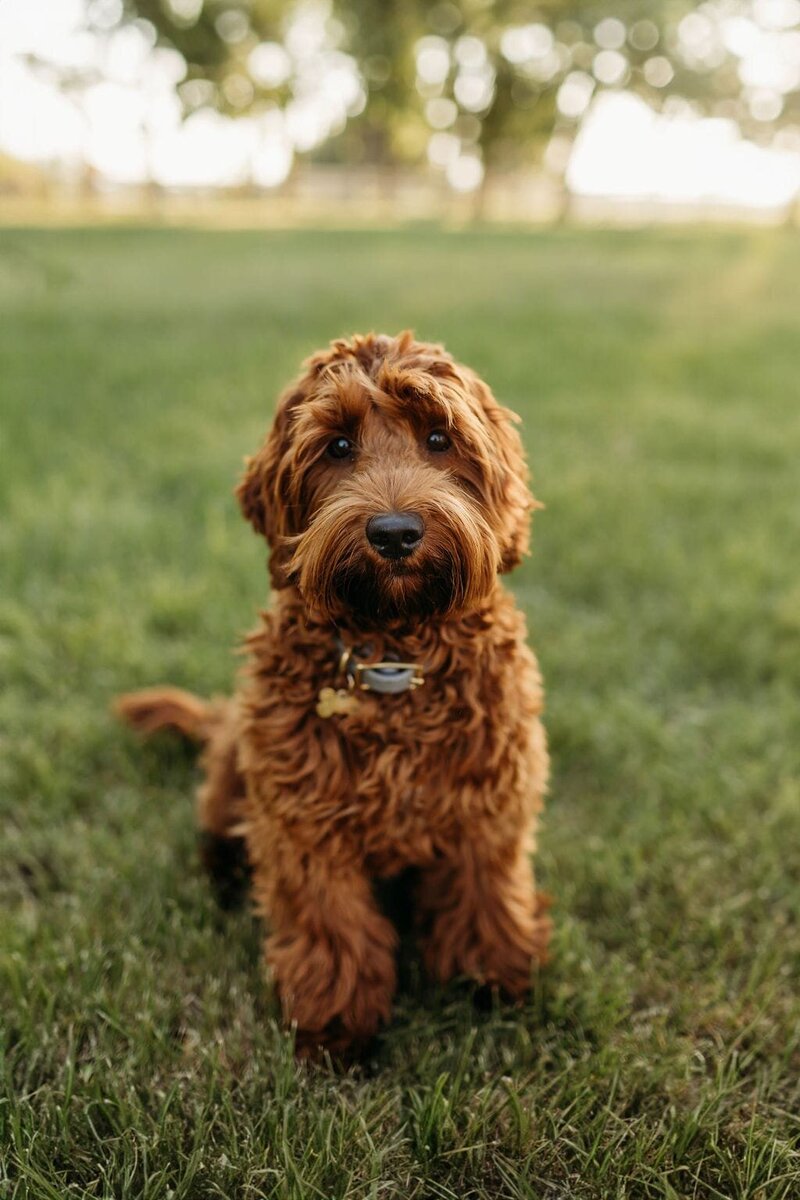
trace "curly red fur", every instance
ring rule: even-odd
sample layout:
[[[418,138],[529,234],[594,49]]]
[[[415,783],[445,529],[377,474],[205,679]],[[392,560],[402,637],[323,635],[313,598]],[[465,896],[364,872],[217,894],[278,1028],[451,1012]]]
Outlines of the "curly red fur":
[[[395,984],[396,932],[376,903],[372,883],[414,866],[420,872],[415,906],[423,959],[432,976],[443,981],[462,973],[517,998],[528,988],[533,964],[544,960],[550,924],[535,889],[530,857],[547,774],[540,676],[526,643],[524,619],[498,578],[518,563],[527,546],[532,497],[514,416],[498,405],[486,384],[442,350],[404,333],[395,338],[371,335],[337,341],[307,362],[302,376],[281,396],[272,428],[236,490],[244,513],[270,545],[274,601],[247,642],[251,663],[232,704],[208,708],[171,688],[122,698],[120,712],[144,730],[171,723],[207,740],[199,813],[201,828],[220,837],[245,836],[255,900],[267,928],[266,955],[287,1021],[297,1022],[299,1046],[344,1050],[368,1039],[389,1017]],[[319,691],[342,686],[337,638],[351,646],[367,644],[369,661],[391,658],[424,666],[425,686],[396,696],[359,691],[356,703],[326,719],[317,713]],[[422,541],[409,557],[388,561],[370,543],[365,532],[370,517],[387,512],[416,514],[425,523]],[[339,437],[350,439],[353,453],[336,460],[325,451]],[[449,447],[433,454],[425,441],[432,430],[447,434]]]

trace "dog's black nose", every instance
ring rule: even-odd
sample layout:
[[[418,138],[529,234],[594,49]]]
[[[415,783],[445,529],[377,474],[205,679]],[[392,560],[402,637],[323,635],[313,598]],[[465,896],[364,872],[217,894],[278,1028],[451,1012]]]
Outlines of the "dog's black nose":
[[[367,538],[373,547],[386,559],[399,559],[412,553],[422,539],[424,528],[422,519],[414,513],[399,512],[381,514],[370,519],[366,527]]]

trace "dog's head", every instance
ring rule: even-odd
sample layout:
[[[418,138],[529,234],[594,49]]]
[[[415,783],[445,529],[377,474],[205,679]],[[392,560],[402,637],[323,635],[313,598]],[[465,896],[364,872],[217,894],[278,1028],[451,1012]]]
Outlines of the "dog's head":
[[[527,469],[513,414],[498,405],[488,387],[471,371],[455,363],[441,346],[416,342],[409,332],[393,338],[371,334],[338,341],[306,362],[304,374],[281,396],[272,428],[259,452],[249,460],[237,493],[245,515],[270,544],[273,586],[296,585],[309,608],[329,618],[366,624],[465,611],[490,595],[497,574],[514,568],[527,547],[530,510],[535,506],[527,484]]]

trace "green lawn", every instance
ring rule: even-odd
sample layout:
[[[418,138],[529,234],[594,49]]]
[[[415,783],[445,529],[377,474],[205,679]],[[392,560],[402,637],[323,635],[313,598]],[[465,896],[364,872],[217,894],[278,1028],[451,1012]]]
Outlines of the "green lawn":
[[[800,303],[800,236],[788,233],[446,233],[425,229],[386,233],[224,233],[120,230],[0,233],[0,1027],[0,1197],[206,1200],[272,1197],[296,1200],[641,1197],[795,1198],[800,1194]],[[268,421],[274,396],[306,353],[341,332],[411,326],[478,368],[502,400],[522,413],[540,499],[532,556],[513,580],[545,672],[554,774],[540,857],[541,882],[557,897],[554,957],[528,1009],[479,1013],[461,990],[435,995],[412,981],[368,1071],[344,1076],[296,1067],[259,966],[259,930],[249,914],[220,915],[195,860],[192,753],[167,739],[142,746],[112,721],[107,706],[117,690],[167,679],[206,693],[228,689],[237,662],[231,650],[267,593],[263,548],[238,516],[230,488]]]

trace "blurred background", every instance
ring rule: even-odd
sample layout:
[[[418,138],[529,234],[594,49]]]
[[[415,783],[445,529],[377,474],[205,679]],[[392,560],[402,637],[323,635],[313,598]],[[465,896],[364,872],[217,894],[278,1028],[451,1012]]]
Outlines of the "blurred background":
[[[359,221],[440,217],[546,223],[567,219],[635,223],[662,219],[795,222],[800,188],[800,0],[712,0],[695,6],[679,0],[603,3],[562,0],[437,0],[29,0],[3,0],[0,4],[0,219],[55,214],[60,219],[145,214],[180,220],[199,218],[239,224],[278,224],[340,213]]]
[[[533,1197],[794,1200],[800,1195],[800,614],[799,363],[800,0],[569,3],[562,0],[0,0],[0,1196],[21,1200],[74,1196],[108,1200],[501,1200]],[[539,499],[531,555],[509,578],[544,671],[552,781],[536,870],[556,899],[554,957],[524,1009],[477,1014],[464,994],[409,987],[366,1075],[342,1080],[296,1070],[260,960],[261,929],[247,911],[221,916],[198,864],[191,798],[199,778],[194,753],[167,738],[141,744],[110,715],[115,693],[166,681],[207,695],[229,693],[239,661],[231,653],[267,598],[266,547],[243,523],[231,489],[269,423],[275,398],[308,354],[344,332],[411,328],[470,364],[520,417]]]

